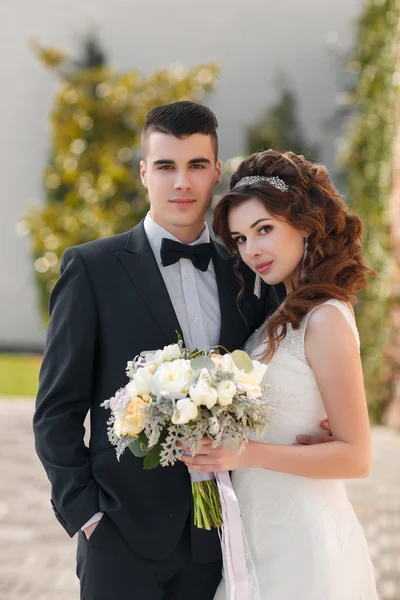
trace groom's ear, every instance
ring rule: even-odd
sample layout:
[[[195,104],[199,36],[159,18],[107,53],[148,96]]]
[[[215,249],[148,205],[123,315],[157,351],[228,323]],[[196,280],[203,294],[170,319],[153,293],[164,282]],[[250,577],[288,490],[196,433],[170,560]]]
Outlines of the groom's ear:
[[[217,178],[216,179],[215,186],[216,186],[220,185],[222,178],[222,165],[220,160],[218,159],[216,163]]]
[[[143,185],[146,189],[148,187],[147,184],[147,169],[145,161],[142,160],[140,163],[140,177]]]

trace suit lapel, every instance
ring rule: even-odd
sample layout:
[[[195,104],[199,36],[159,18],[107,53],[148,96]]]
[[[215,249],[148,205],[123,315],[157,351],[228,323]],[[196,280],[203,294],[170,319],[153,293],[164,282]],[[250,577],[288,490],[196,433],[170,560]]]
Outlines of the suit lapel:
[[[117,255],[133,284],[152,314],[164,336],[166,344],[174,343],[177,339],[176,331],[182,332],[165,284],[145,233],[142,222],[130,231],[127,243],[125,247],[125,252],[118,252]]]

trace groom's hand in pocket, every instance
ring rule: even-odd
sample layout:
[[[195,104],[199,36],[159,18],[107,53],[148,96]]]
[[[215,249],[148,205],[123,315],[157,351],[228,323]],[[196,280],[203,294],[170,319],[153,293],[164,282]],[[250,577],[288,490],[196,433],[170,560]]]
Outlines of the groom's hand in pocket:
[[[83,531],[87,540],[89,540],[94,531],[98,525],[100,521],[97,521],[86,527]]]
[[[337,440],[331,431],[329,422],[327,419],[320,422],[320,427],[329,433],[329,435],[307,435],[301,434],[296,437],[297,443],[305,445],[311,445],[330,442]]]

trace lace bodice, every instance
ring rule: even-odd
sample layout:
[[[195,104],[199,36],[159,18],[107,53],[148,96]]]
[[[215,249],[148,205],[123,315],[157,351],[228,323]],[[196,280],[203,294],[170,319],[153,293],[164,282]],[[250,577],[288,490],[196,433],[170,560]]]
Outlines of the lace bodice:
[[[263,381],[265,399],[271,409],[271,422],[266,432],[265,441],[271,443],[294,443],[296,436],[300,433],[319,434],[323,433],[319,426],[320,421],[327,417],[314,375],[305,355],[304,342],[308,319],[317,306],[303,318],[300,327],[295,330],[289,323],[286,337],[279,345],[277,350],[269,365]],[[266,340],[260,340],[265,328],[265,322],[248,340],[245,345],[245,349],[252,358],[260,360],[266,346]],[[323,303],[337,307],[345,318],[354,333],[358,347],[360,342],[357,327],[351,310],[343,302],[333,299]]]

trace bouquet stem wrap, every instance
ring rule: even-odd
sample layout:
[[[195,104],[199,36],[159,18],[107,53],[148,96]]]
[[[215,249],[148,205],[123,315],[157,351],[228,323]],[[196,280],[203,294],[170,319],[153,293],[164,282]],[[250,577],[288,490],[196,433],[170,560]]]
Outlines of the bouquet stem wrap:
[[[201,473],[188,470],[191,476],[194,507],[194,522],[197,527],[208,529],[212,527],[221,527],[222,532],[220,536],[226,585],[227,600],[250,600],[249,579],[247,569],[239,504],[231,484],[229,472],[213,473]]]
[[[192,490],[194,509],[194,523],[196,527],[209,530],[221,527],[222,523],[222,515],[221,502],[218,487],[215,478],[215,474],[211,472],[202,472],[192,471],[189,469],[192,485]]]

